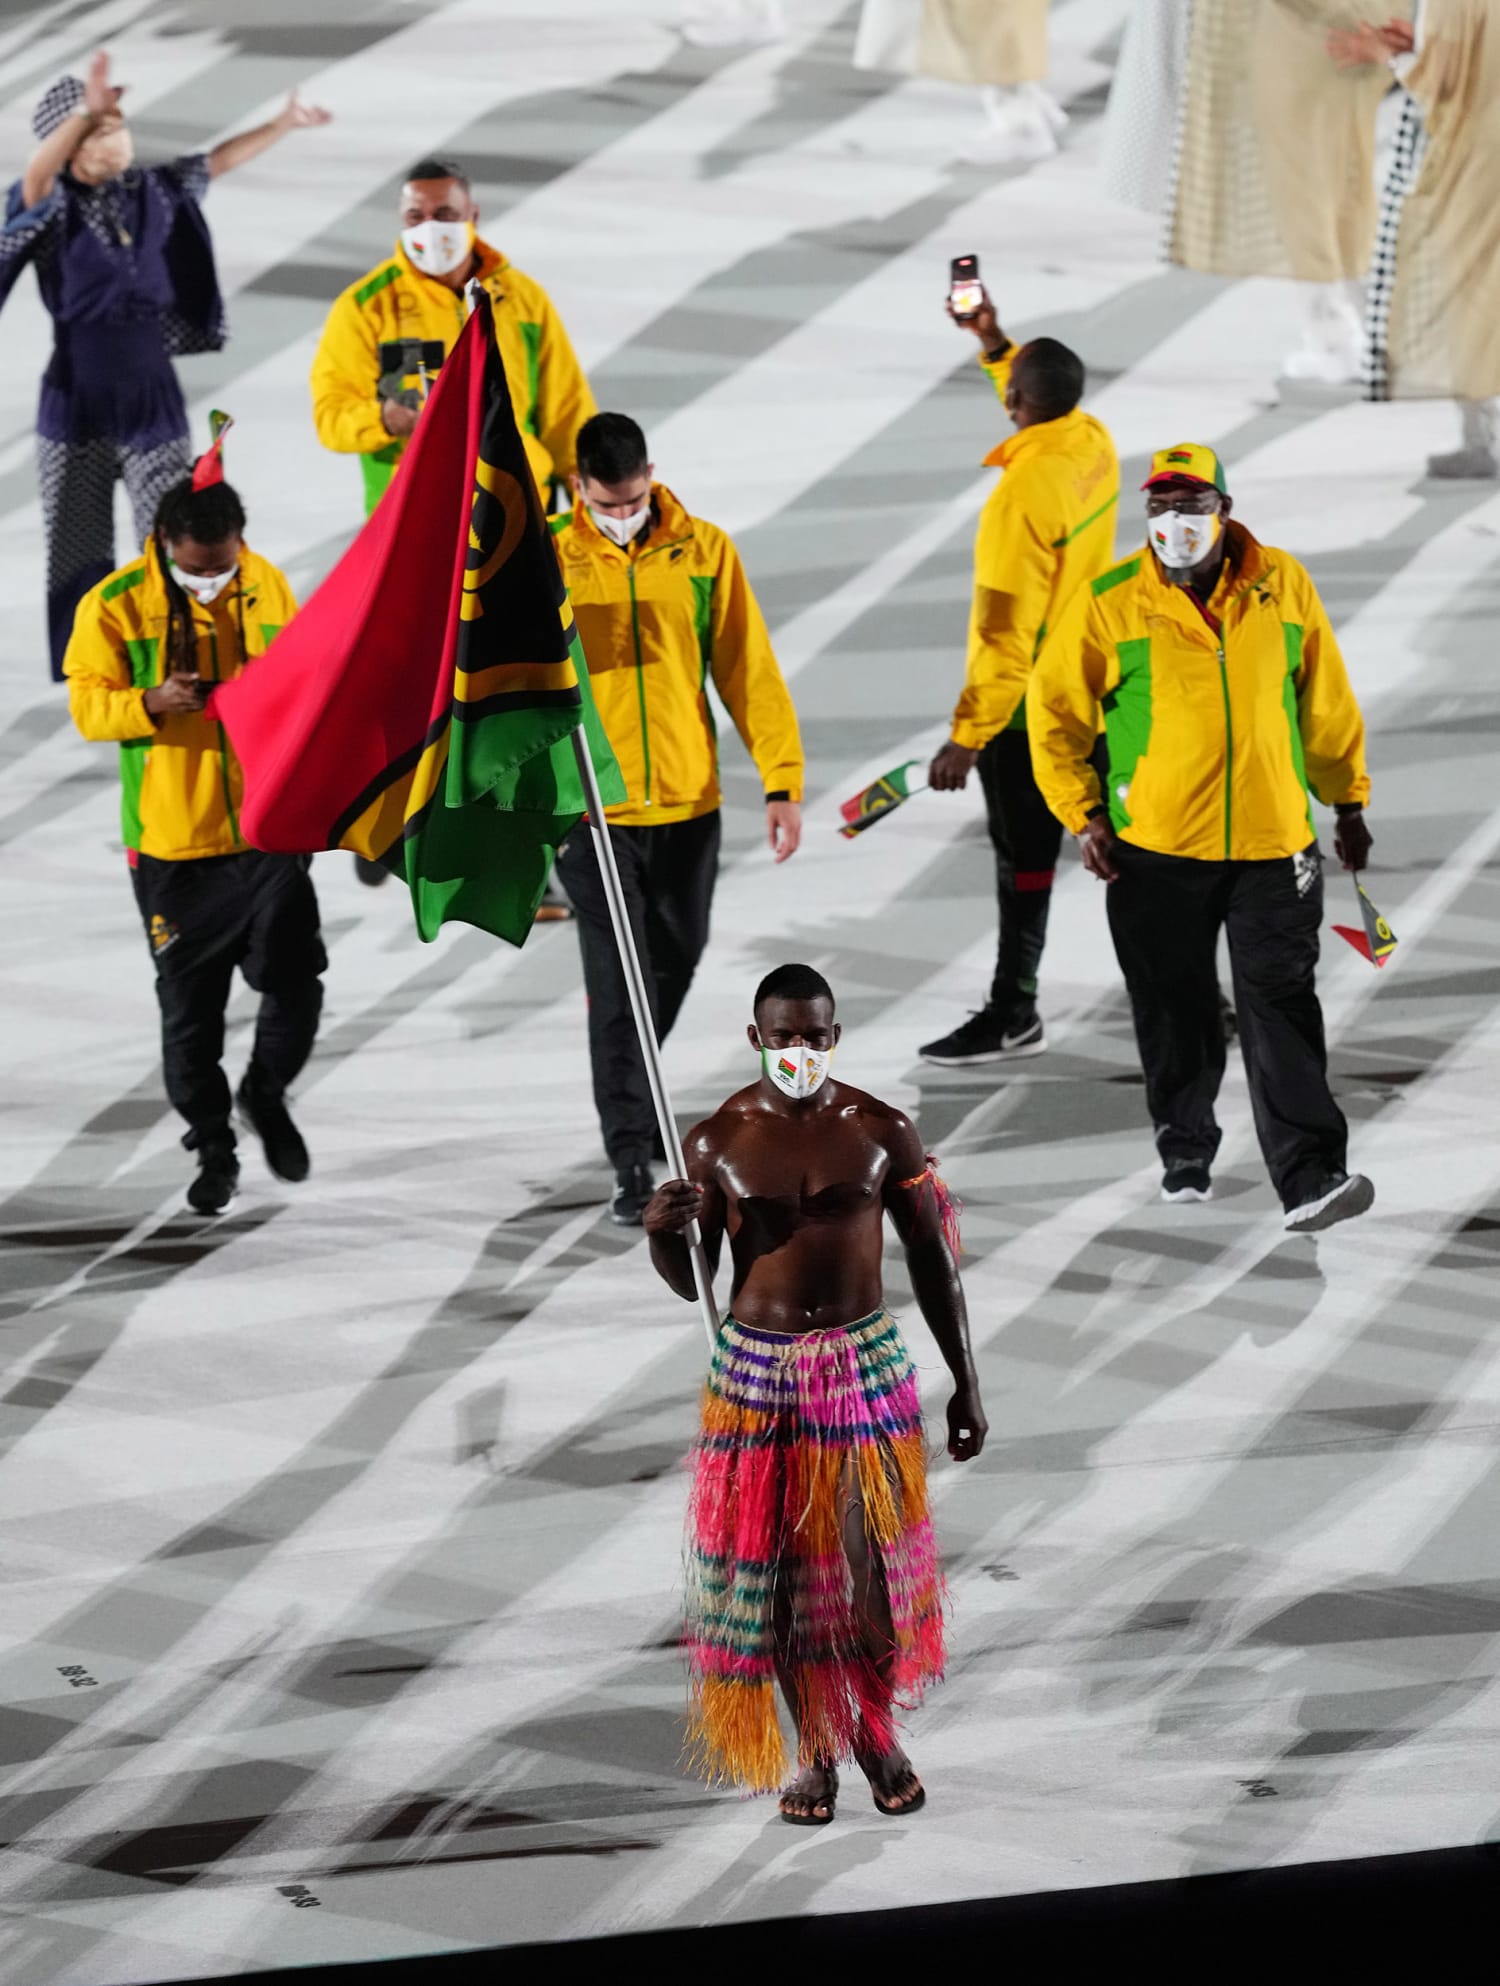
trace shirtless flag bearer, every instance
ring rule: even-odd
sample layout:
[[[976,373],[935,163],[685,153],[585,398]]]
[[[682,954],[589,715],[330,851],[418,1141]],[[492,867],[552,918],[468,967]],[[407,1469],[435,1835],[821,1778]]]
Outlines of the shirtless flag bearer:
[[[943,1587],[927,1500],[925,1439],[914,1367],[882,1291],[882,1219],[889,1213],[904,1247],[914,1295],[956,1383],[947,1411],[949,1455],[960,1461],[979,1455],[987,1430],[971,1354],[957,1261],[956,1208],[904,1114],[828,1074],[840,1033],[828,982],[808,965],[784,964],[760,983],[748,1035],[763,1072],[688,1136],[685,1178],[664,1183],[643,1212],[655,1268],[682,1298],[696,1295],[684,1232],[696,1218],[712,1265],[727,1233],[732,1260],[732,1313],[724,1319],[705,1390],[689,1521],[686,1643],[692,1672],[691,1750],[706,1775],[758,1791],[782,1786],[789,1768],[774,1692],[779,1681],[797,1728],[800,1773],[781,1795],[781,1816],[794,1825],[823,1826],[834,1818],[840,1763],[853,1757],[869,1781],[877,1811],[893,1817],[915,1812],[926,1795],[896,1735],[894,1711],[914,1704],[944,1670]]]

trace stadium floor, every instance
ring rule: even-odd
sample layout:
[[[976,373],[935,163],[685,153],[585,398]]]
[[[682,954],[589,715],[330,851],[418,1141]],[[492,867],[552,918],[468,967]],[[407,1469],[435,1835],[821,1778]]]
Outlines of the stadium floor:
[[[604,1215],[574,933],[545,927],[518,953],[462,928],[420,947],[399,892],[360,890],[345,856],[317,862],[331,951],[325,1031],[299,1094],[315,1178],[282,1190],[250,1154],[238,1208],[209,1226],[182,1215],[185,1160],[159,1085],[152,983],[119,850],[111,754],[78,741],[45,671],[30,420],[47,331],[30,285],[6,307],[0,399],[0,570],[10,631],[0,670],[4,1310],[1,1970],[8,1986],[84,1986],[1131,1881],[1473,1843],[1496,1831],[1499,1146],[1500,796],[1500,495],[1422,480],[1424,456],[1453,442],[1451,408],[1277,400],[1273,380],[1296,327],[1285,285],[1195,279],[1156,262],[1153,225],[1097,192],[1098,120],[1125,0],[1058,0],[1054,72],[1074,125],[1057,159],[1010,176],[955,163],[974,113],[958,91],[855,74],[846,0],[790,0],[790,41],[741,57],[685,48],[666,2],[261,0],[239,31],[208,1],[114,0],[83,8],[0,5],[0,145],[17,163],[33,97],[107,36],[148,156],[190,148],[245,123],[295,81],[339,116],[214,189],[210,204],[237,336],[225,354],[186,363],[195,416],[224,404],[254,542],[308,589],[357,523],[356,468],[315,445],[304,378],[327,298],[386,250],[400,165],[437,145],[473,161],[487,233],[552,289],[605,404],[642,418],[663,480],[739,539],[800,703],[810,760],[807,846],[783,871],[760,849],[754,774],[726,745],[727,840],[714,943],[667,1056],[685,1122],[747,1078],[746,994],[768,964],[805,957],[835,981],[846,1031],[840,1073],[912,1109],[967,1202],[965,1275],[993,1434],[979,1463],[933,1474],[952,1591],[952,1673],[909,1731],[931,1797],[921,1820],[893,1830],[852,1794],[832,1831],[808,1836],[682,1775],[676,1616],[684,1454],[702,1365],[701,1331]],[[974,249],[1013,328],[1057,332],[1084,351],[1133,488],[1148,450],[1190,436],[1220,447],[1245,521],[1310,564],[1334,615],[1372,728],[1374,893],[1402,942],[1383,976],[1331,938],[1322,979],[1337,1088],[1380,1200],[1372,1216],[1315,1242],[1284,1237],[1232,1067],[1214,1204],[1163,1207],[1099,889],[1067,858],[1043,990],[1052,1051],[1006,1075],[925,1069],[914,1048],[981,1002],[993,937],[992,885],[978,797],[925,797],[853,844],[833,833],[840,798],[940,737],[959,673],[972,527],[1002,418],[941,309],[949,255]],[[932,1412],[942,1370],[912,1317]],[[251,1006],[234,1004],[230,1064],[244,1055]]]

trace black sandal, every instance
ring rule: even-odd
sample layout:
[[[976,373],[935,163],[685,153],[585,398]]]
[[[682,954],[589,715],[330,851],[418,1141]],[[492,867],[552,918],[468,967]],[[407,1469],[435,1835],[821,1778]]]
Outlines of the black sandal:
[[[809,1805],[827,1807],[826,1814],[796,1814],[787,1812],[783,1804],[778,1809],[781,1820],[792,1826],[820,1828],[831,1824],[835,1817],[839,1790],[836,1773],[829,1767],[833,1782],[824,1793],[817,1796],[796,1793],[795,1787],[789,1788],[779,1796],[781,1802],[794,1798],[806,1801]]]
[[[872,1801],[878,1813],[887,1818],[904,1818],[921,1810],[925,1803],[926,1795],[925,1788],[918,1782],[915,1796],[898,1805],[890,1806],[886,1805],[877,1790],[872,1786]],[[915,1780],[917,1775],[913,1772],[910,1777]]]

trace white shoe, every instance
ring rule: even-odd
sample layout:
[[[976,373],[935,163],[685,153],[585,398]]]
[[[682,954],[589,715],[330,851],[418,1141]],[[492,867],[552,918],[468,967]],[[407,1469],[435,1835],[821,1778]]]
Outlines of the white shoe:
[[[1360,379],[1364,346],[1363,321],[1347,285],[1335,283],[1309,286],[1307,326],[1302,347],[1285,360],[1281,376],[1294,381],[1311,381],[1332,385],[1350,384]]]
[[[1030,107],[1002,122],[993,122],[967,145],[959,155],[966,163],[1004,165],[1034,163],[1055,155],[1059,148],[1055,128],[1041,112]]]
[[[1282,367],[1282,376],[1288,380],[1337,385],[1352,384],[1360,378],[1361,365],[1359,353],[1345,349],[1319,348],[1308,345],[1288,356]]]
[[[1481,448],[1462,448],[1452,452],[1435,455],[1427,459],[1426,474],[1430,477],[1439,479],[1484,481],[1500,479],[1500,461],[1492,450]]]
[[[1320,1195],[1287,1212],[1284,1221],[1285,1231],[1293,1233],[1313,1233],[1322,1231],[1344,1220],[1364,1214],[1374,1202],[1374,1186],[1366,1176],[1355,1174],[1336,1178]]]

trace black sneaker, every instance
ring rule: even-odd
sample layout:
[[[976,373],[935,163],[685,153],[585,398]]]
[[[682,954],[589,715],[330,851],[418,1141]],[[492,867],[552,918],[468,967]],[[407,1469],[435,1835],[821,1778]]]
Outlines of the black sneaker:
[[[1342,1221],[1364,1214],[1373,1203],[1375,1195],[1372,1182],[1363,1175],[1339,1172],[1331,1175],[1308,1199],[1285,1213],[1284,1230],[1293,1233],[1313,1233],[1322,1231]]]
[[[1047,1046],[1042,1018],[1035,1011],[1004,1021],[989,1008],[977,1012],[948,1035],[925,1044],[917,1051],[924,1062],[943,1067],[964,1067],[1032,1056],[1044,1052]]]
[[[290,1183],[304,1182],[310,1173],[310,1154],[290,1115],[283,1097],[270,1092],[248,1072],[236,1093],[236,1103],[240,1113],[262,1143],[268,1167],[277,1178]]]
[[[233,1143],[216,1138],[198,1144],[195,1133],[189,1132],[182,1142],[188,1149],[196,1151],[199,1171],[187,1190],[187,1203],[194,1212],[207,1216],[218,1215],[227,1210],[236,1197],[239,1177],[239,1167]]]
[[[609,1209],[610,1218],[615,1224],[628,1227],[641,1226],[643,1212],[655,1189],[650,1168],[645,1164],[634,1164],[618,1168],[616,1172],[616,1182]]]
[[[355,855],[354,862],[356,876],[361,883],[369,887],[378,887],[387,882],[391,873],[383,863]]]
[[[1172,1203],[1205,1202],[1212,1199],[1213,1193],[1210,1169],[1205,1163],[1183,1159],[1173,1159],[1166,1164],[1160,1194],[1162,1201]]]

